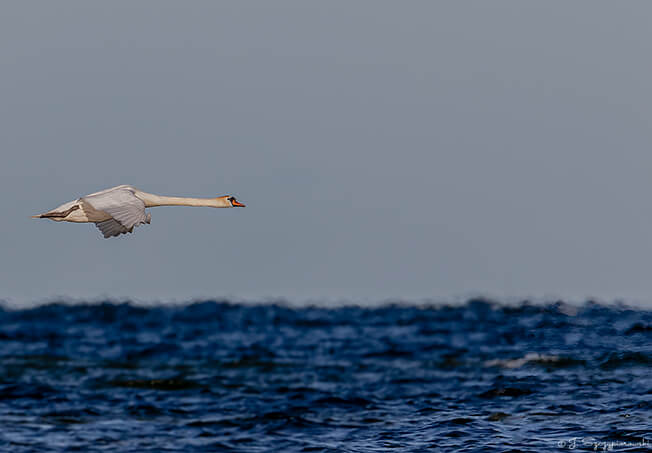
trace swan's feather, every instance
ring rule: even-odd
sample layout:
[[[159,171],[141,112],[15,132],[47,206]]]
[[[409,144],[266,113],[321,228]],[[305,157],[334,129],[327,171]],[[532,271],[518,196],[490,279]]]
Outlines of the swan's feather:
[[[82,203],[87,203],[91,205],[93,209],[104,212],[109,215],[112,219],[107,220],[96,223],[106,238],[108,237],[132,231],[134,227],[144,223],[149,223],[151,217],[145,210],[145,204],[141,199],[135,196],[134,189],[129,186],[118,186],[118,187],[86,196],[81,199]],[[110,221],[114,220],[121,227],[121,230]]]
[[[105,221],[94,223],[100,230],[105,238],[107,238],[120,235],[128,232],[128,230],[118,222],[114,219],[110,219]]]

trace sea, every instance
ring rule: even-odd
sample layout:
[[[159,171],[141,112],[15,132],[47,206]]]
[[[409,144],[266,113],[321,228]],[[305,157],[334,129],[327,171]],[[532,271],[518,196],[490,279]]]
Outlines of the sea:
[[[412,305],[399,303],[372,308],[351,305],[331,308],[209,301],[147,307],[129,303],[54,303],[28,309],[0,308],[0,451],[17,452],[434,452],[652,451],[652,312],[620,304],[510,303],[477,299],[461,304]]]

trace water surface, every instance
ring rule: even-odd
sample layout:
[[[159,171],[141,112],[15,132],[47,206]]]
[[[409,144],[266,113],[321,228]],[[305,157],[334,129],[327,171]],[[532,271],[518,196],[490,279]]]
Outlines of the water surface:
[[[291,308],[273,305],[249,306],[210,301],[183,306],[141,308],[129,304],[49,305],[27,310],[0,310],[0,446],[11,452],[76,451],[158,452],[163,451],[323,452],[430,451],[535,451],[612,449],[616,451],[652,451],[652,312],[590,303],[578,308],[563,304],[507,306],[476,300],[457,307]]]

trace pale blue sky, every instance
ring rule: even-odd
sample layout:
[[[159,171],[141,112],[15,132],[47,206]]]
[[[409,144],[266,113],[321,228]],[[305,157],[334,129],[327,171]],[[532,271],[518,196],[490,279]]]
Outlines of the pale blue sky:
[[[477,293],[514,298],[547,296],[652,301],[652,212],[651,208],[652,66],[650,56],[652,3],[646,2],[553,1],[399,2],[364,1],[186,2],[158,1],[130,2],[4,2],[0,16],[0,190],[3,195],[3,219],[0,223],[0,298],[24,304],[60,296],[134,298],[151,301],[230,296],[241,298],[281,297],[297,300],[377,301],[392,298],[449,300]],[[232,192],[248,205],[247,209],[154,208],[151,225],[138,228],[135,234],[105,241],[94,226],[35,221],[28,217],[85,194],[120,184],[131,184],[147,192],[186,196],[215,196]]]

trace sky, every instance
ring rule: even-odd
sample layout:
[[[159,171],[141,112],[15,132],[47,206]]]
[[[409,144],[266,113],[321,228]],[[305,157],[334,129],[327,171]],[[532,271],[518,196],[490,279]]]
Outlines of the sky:
[[[567,1],[526,2],[254,1],[25,2],[3,1],[0,23],[0,191],[3,205],[0,226],[0,299],[17,305],[71,298],[75,300],[128,299],[150,302],[184,301],[196,298],[277,299],[307,303],[456,300],[477,294],[506,299],[624,300],[652,306],[652,177],[651,4],[647,2]],[[208,197],[234,193],[248,208],[227,210],[169,207],[152,208],[152,225],[140,226],[133,234],[105,240],[93,225],[60,223],[29,218],[80,196],[120,184],[163,195]]]

